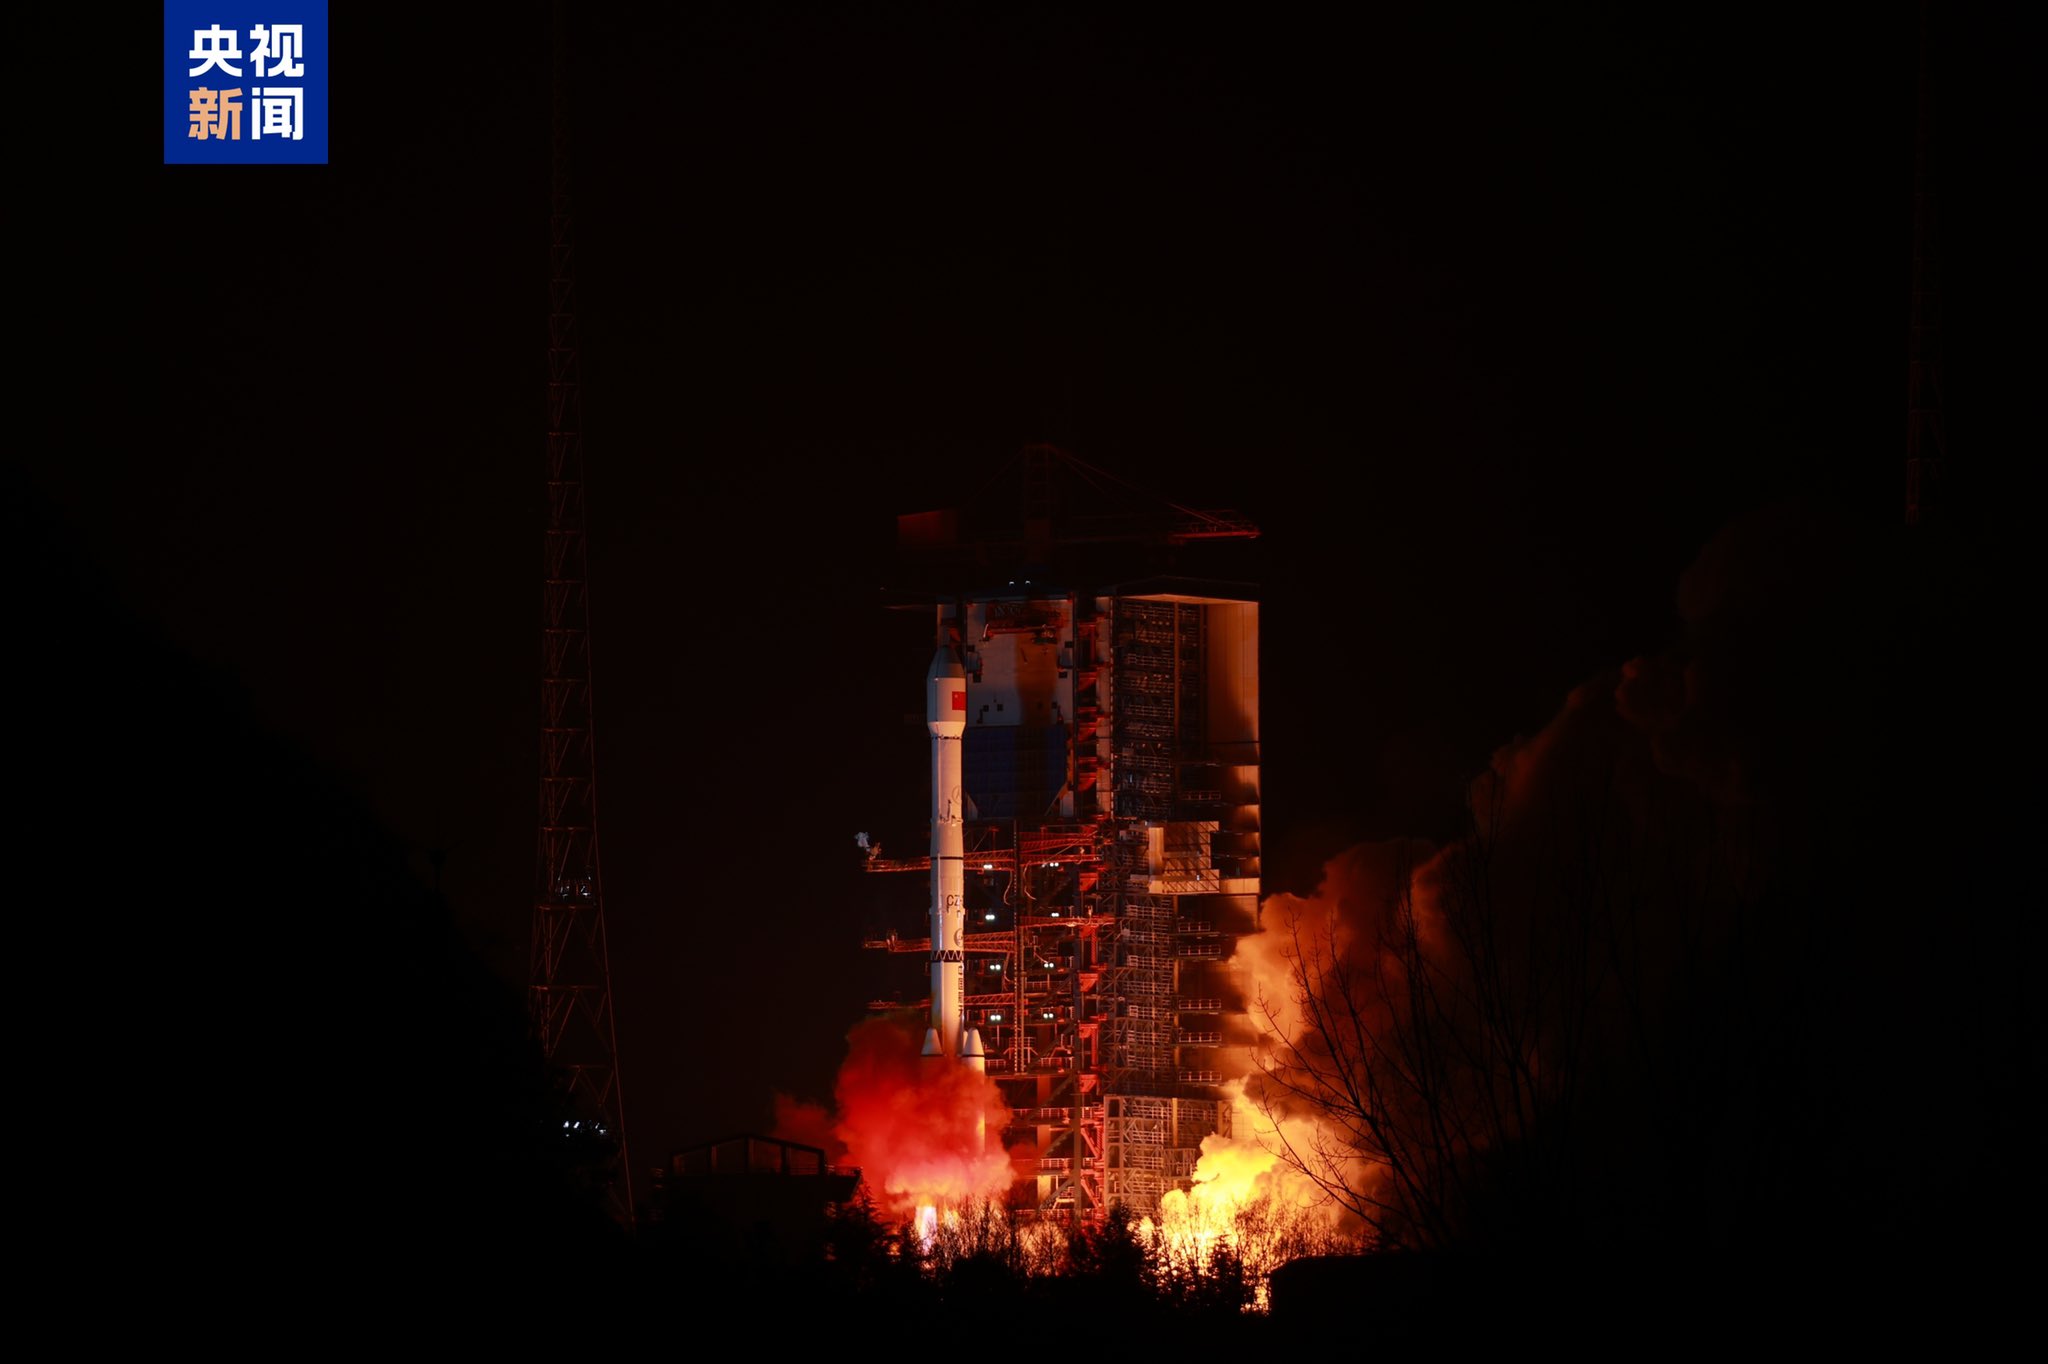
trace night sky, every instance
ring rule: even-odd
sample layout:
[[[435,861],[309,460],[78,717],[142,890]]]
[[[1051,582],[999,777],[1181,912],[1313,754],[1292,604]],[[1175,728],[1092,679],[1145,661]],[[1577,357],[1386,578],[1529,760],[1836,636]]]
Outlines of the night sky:
[[[826,1101],[848,1029],[905,968],[858,946],[879,894],[856,870],[856,830],[922,832],[922,657],[878,603],[895,516],[972,494],[1029,440],[1052,440],[1179,503],[1240,509],[1260,524],[1267,889],[1313,890],[1323,860],[1362,837],[1454,835],[1464,788],[1499,745],[1542,728],[1575,684],[1675,641],[1679,577],[1718,529],[1782,502],[1894,533],[1903,496],[1915,6],[1891,4],[1788,18],[1784,8],[1514,7],[1492,17],[1162,10],[1082,19],[984,7],[576,6],[574,195],[589,491],[600,825],[629,1141],[642,1168],[677,1146],[769,1125],[774,1094]],[[336,14],[331,165],[202,169],[155,165],[153,121],[82,200],[38,189],[50,236],[28,267],[66,282],[67,302],[37,316],[44,442],[16,452],[35,502],[89,568],[44,597],[105,591],[294,751],[335,775],[444,890],[467,948],[513,987],[523,984],[534,852],[547,281],[547,25],[544,5],[439,6],[395,24]],[[1935,139],[1948,433],[1958,499],[1985,537],[2009,535],[2021,381],[2025,55],[1995,5],[1936,6]],[[374,919],[297,909],[292,885],[238,891],[245,915],[205,929],[228,974],[320,960],[374,975],[391,939]],[[178,882],[242,874],[239,832],[194,819],[164,877],[166,914],[207,917]],[[163,815],[125,802],[86,814],[93,856],[121,857],[125,821]],[[134,904],[99,905],[91,933],[118,948]],[[229,1075],[241,1044],[227,1031],[192,1043]],[[231,781],[187,735],[195,791]],[[49,760],[125,764],[83,735]]]

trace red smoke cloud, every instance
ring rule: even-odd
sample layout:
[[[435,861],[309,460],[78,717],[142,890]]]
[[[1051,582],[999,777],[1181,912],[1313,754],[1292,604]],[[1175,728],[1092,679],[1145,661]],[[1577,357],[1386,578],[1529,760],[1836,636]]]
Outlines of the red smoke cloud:
[[[1010,1114],[995,1083],[955,1061],[920,1056],[924,1024],[919,1016],[869,1018],[848,1033],[848,1054],[835,1083],[835,1111],[777,1097],[777,1136],[822,1147],[835,1162],[859,1166],[865,1184],[883,1211],[894,1217],[910,1217],[921,1207],[955,1207],[1004,1194],[1012,1177],[1012,1163],[999,1141]]]

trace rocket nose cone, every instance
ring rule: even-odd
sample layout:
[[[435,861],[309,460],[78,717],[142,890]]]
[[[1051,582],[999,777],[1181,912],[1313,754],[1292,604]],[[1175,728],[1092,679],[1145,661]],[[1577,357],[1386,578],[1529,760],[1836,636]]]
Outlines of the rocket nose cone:
[[[926,1033],[921,1054],[926,1057],[938,1056],[943,1054],[941,1042],[936,1027],[929,1027]]]
[[[962,1057],[968,1059],[978,1059],[986,1056],[983,1042],[978,1029],[969,1027],[965,1032],[962,1045]]]
[[[965,676],[964,668],[952,649],[943,646],[936,650],[928,672],[928,680],[936,680],[942,678],[961,678]]]

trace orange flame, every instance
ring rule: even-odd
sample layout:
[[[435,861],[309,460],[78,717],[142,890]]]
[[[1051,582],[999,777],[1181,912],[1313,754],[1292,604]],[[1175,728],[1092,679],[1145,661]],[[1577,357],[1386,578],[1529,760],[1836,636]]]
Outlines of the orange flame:
[[[1354,846],[1326,863],[1324,879],[1313,895],[1275,894],[1261,904],[1262,931],[1240,937],[1231,964],[1245,988],[1259,1036],[1251,1053],[1257,1072],[1236,1088],[1231,1148],[1247,1148],[1271,1160],[1246,1175],[1297,1207],[1321,1206],[1320,1217],[1334,1234],[1355,1235],[1364,1230],[1357,1217],[1323,1197],[1323,1186],[1303,1173],[1304,1166],[1343,1186],[1353,1202],[1377,1202],[1386,1191],[1387,1169],[1357,1152],[1357,1135],[1333,1117],[1303,1073],[1332,1063],[1329,1012],[1337,1011],[1360,1030],[1382,1036],[1404,1009],[1412,960],[1393,946],[1401,935],[1392,929],[1398,906],[1406,905],[1420,959],[1434,961],[1446,955],[1438,885],[1440,851],[1413,839]],[[1218,1172],[1228,1188],[1232,1174]],[[1201,1165],[1210,1165],[1208,1144]]]
[[[1230,1248],[1256,1287],[1255,1306],[1265,1308],[1265,1281],[1273,1269],[1295,1256],[1350,1246],[1357,1234],[1356,1220],[1325,1196],[1320,1187],[1284,1156],[1289,1144],[1313,1140],[1315,1135],[1301,1119],[1284,1120],[1293,1130],[1284,1134],[1269,1116],[1246,1098],[1241,1082],[1232,1085],[1233,1115],[1230,1133],[1207,1136],[1188,1191],[1172,1190],[1161,1196],[1158,1221],[1146,1219],[1139,1228],[1148,1238],[1156,1237],[1168,1261],[1197,1273],[1211,1270],[1218,1246]]]
[[[827,1149],[861,1169],[863,1181],[885,1214],[919,1220],[921,1233],[937,1226],[939,1209],[1002,1196],[1013,1175],[1010,1156],[986,1135],[1002,1132],[1009,1113],[996,1083],[952,1059],[921,1057],[922,1018],[906,1016],[868,1019],[848,1032],[848,1053],[835,1084],[836,1115],[813,1106],[778,1102],[778,1127],[793,1133],[827,1131],[832,1140]]]

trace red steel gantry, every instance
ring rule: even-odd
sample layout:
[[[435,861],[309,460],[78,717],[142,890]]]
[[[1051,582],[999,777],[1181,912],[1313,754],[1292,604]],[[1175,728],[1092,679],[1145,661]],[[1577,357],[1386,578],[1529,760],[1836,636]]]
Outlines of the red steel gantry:
[[[1097,1221],[1117,1202],[1150,1215],[1167,1189],[1188,1187],[1204,1136],[1230,1130],[1228,1040],[1245,1003],[1226,966],[1235,935],[1255,927],[1259,894],[1257,595],[1243,579],[1181,573],[1183,547],[1255,539],[1258,527],[1235,512],[1202,512],[1150,497],[1064,451],[1037,445],[1022,452],[1022,495],[989,515],[969,508],[900,518],[900,542],[908,559],[932,571],[898,606],[934,613],[939,648],[958,657],[967,687],[964,750],[965,1025],[977,1030],[1012,1117],[1004,1148],[1031,1153],[1010,1194],[1017,1214]],[[893,928],[868,935],[867,948],[932,960],[931,934]],[[870,873],[931,873],[931,857],[885,858],[871,848]]]

